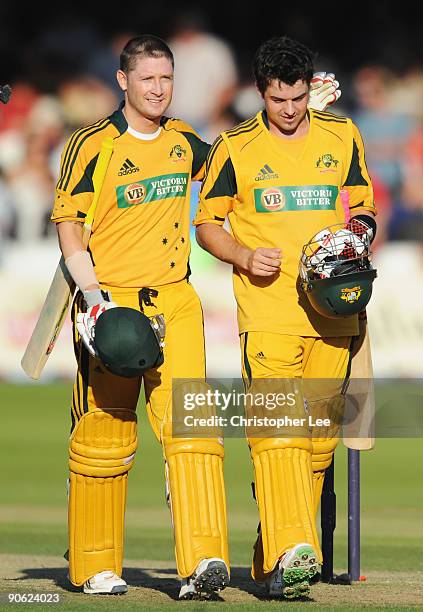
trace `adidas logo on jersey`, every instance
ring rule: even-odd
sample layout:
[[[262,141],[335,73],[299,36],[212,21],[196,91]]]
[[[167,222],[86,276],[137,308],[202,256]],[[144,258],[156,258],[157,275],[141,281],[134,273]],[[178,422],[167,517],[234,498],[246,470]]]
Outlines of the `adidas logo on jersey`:
[[[255,357],[257,358],[255,359],[266,359],[266,358],[265,354],[261,351],[257,353]]]
[[[139,171],[139,167],[134,164],[129,158],[127,158],[121,167],[118,173],[118,176],[122,176],[134,173]]]
[[[265,164],[260,170],[256,177],[255,176],[255,181],[269,180],[270,179],[279,178],[278,174],[274,172],[268,164]]]

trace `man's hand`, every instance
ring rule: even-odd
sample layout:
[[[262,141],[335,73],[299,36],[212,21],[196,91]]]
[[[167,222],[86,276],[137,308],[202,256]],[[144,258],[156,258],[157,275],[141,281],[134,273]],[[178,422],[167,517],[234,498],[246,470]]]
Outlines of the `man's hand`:
[[[95,329],[95,325],[100,315],[107,310],[118,306],[113,302],[108,302],[104,301],[93,306],[89,307],[86,313],[81,313],[77,315],[76,326],[79,333],[84,344],[92,356],[96,356],[95,343],[94,345]]]
[[[251,275],[258,276],[272,276],[280,271],[281,261],[281,250],[277,248],[265,248],[261,247],[249,252],[246,263],[245,268]]]
[[[315,72],[311,81],[308,107],[317,110],[323,111],[330,105],[337,101],[341,95],[341,91],[339,88],[339,82],[335,79],[335,75],[333,73]]]
[[[281,261],[281,250],[278,248],[267,248],[261,247],[254,250],[247,247],[237,242],[222,226],[209,223],[205,223],[198,226],[196,230],[197,241],[200,246],[219,259],[234,266],[236,268],[245,273],[255,276],[269,277],[275,275],[280,271]]]
[[[376,225],[374,221],[373,223],[374,227],[372,227],[372,219],[374,218],[369,215],[359,215],[351,218],[346,227],[349,230],[359,237],[364,240],[367,238],[369,244],[373,241],[376,231]]]

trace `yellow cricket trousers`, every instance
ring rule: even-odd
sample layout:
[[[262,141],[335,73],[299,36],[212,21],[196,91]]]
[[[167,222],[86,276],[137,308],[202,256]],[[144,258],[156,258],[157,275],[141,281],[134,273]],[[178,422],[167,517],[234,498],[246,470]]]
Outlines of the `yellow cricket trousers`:
[[[163,449],[175,540],[175,551],[179,575],[183,577],[191,575],[199,561],[206,557],[221,557],[229,563],[227,549],[225,494],[223,480],[223,446],[216,439],[204,440],[172,438],[172,381],[178,378],[205,380],[205,362],[203,316],[199,299],[189,281],[184,281],[154,288],[126,289],[102,286],[117,305],[142,310],[146,316],[163,315],[166,327],[163,365],[146,373],[143,377],[129,379],[117,376],[107,371],[99,359],[91,356],[81,341],[75,325],[76,316],[85,306],[82,294],[78,292],[73,305],[74,345],[78,368],[72,398],[72,431],[70,439],[69,548],[70,578],[75,585],[80,585],[99,571],[110,570],[121,576],[123,552],[123,535],[127,474],[133,464],[137,443],[136,409],[142,382],[144,382],[147,414],[152,428]]]
[[[255,492],[259,510],[261,526],[255,549],[252,572],[254,578],[262,582],[273,569],[284,552],[299,543],[309,543],[314,547],[318,560],[323,562],[315,524],[315,518],[321,495],[325,470],[330,465],[338,440],[339,423],[342,418],[343,404],[342,388],[349,369],[351,337],[319,338],[250,331],[241,334],[242,369],[247,388],[251,391],[268,390],[299,393],[295,415],[302,422],[300,427],[282,429],[280,435],[273,431],[266,435],[259,431],[246,430],[255,472]],[[315,428],[311,425],[317,418],[328,419],[329,426]]]

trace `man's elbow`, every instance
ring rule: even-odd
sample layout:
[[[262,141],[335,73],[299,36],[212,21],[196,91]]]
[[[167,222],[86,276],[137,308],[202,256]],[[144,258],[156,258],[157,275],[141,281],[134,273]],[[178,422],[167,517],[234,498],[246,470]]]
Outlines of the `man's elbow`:
[[[211,224],[204,223],[197,226],[196,227],[196,233],[195,231],[196,240],[200,247],[201,247],[206,250],[207,239],[207,235],[212,224]]]

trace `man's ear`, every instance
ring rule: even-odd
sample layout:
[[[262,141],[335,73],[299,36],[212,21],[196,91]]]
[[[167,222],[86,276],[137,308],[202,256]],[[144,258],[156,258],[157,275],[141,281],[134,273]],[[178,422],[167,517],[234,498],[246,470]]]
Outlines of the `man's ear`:
[[[125,93],[127,89],[127,76],[125,72],[120,69],[118,69],[116,75],[117,80],[120,87]]]

